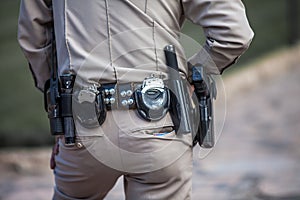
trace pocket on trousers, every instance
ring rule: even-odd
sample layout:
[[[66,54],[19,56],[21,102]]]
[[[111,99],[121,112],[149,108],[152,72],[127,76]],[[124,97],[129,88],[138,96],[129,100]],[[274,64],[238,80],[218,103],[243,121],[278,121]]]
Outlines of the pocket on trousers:
[[[129,117],[125,118],[124,117],[124,125],[120,128],[124,128],[123,129],[122,131],[127,133],[128,135],[140,137],[150,137],[154,136],[159,137],[171,137],[175,136],[174,126],[171,117],[169,113],[163,118],[161,120],[155,121],[147,121],[142,118],[135,112],[130,112]]]
[[[140,129],[132,132],[129,134],[133,136],[148,137],[152,137],[165,138],[169,138],[171,139],[175,137],[176,135],[175,131],[174,130],[173,126],[165,126],[161,127],[151,128]]]

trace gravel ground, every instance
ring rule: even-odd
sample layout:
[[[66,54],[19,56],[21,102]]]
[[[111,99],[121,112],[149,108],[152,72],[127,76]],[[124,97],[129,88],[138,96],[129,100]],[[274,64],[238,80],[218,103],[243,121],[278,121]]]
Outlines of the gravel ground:
[[[292,54],[292,59],[287,58],[280,63],[282,59],[274,58],[263,61],[251,70],[238,73],[231,77],[225,79],[226,92],[228,96],[226,122],[221,136],[215,148],[204,158],[199,159],[201,151],[197,146],[194,151],[193,199],[214,200],[230,199],[235,200],[300,200],[300,108],[299,104],[300,96],[300,52],[297,48],[281,56]],[[42,200],[51,199],[53,185],[54,183],[52,173],[48,166],[48,162],[50,155],[50,147],[40,149],[0,149],[0,200]],[[124,199],[122,181],[120,179],[115,187],[107,197],[106,200],[115,200]],[[273,69],[272,76],[264,71],[268,68]],[[250,78],[259,76],[260,79]],[[239,80],[235,76],[240,76]]]

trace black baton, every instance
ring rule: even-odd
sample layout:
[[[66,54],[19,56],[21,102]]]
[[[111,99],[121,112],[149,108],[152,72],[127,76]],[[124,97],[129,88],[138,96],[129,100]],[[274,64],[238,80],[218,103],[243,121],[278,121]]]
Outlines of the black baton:
[[[189,101],[186,99],[189,94],[187,90],[187,87],[183,85],[183,82],[179,73],[177,58],[174,45],[167,45],[164,50],[166,58],[166,63],[169,68],[169,81],[168,86],[170,90],[171,94],[171,106],[170,111],[172,119],[175,129],[176,132],[180,134],[184,134],[191,133],[190,117],[189,112]]]

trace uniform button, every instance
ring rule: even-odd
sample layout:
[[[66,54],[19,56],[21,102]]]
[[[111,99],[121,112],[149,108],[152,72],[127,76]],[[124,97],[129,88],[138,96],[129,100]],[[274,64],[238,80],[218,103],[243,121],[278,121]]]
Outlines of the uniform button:
[[[77,148],[79,148],[79,149],[83,147],[83,144],[79,142],[76,143]]]

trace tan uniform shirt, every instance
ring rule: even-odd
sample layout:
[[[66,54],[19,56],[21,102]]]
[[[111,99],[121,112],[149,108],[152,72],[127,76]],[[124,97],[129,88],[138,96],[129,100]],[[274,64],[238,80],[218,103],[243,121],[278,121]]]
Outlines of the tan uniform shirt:
[[[111,83],[120,82],[139,82],[152,73],[158,72],[166,76],[165,56],[162,49],[169,44],[175,44],[178,53],[180,69],[185,75],[189,75],[183,50],[178,41],[179,33],[184,20],[188,19],[202,27],[207,38],[204,48],[188,60],[193,64],[203,64],[205,60],[203,51],[207,51],[219,70],[210,69],[211,73],[218,73],[234,62],[248,47],[253,35],[247,20],[244,7],[241,0],[53,0],[53,6],[59,73],[61,74],[67,71],[73,71],[89,82]],[[20,10],[18,40],[30,64],[38,88],[42,90],[45,82],[50,76],[51,30],[52,13],[51,0],[22,0]]]

